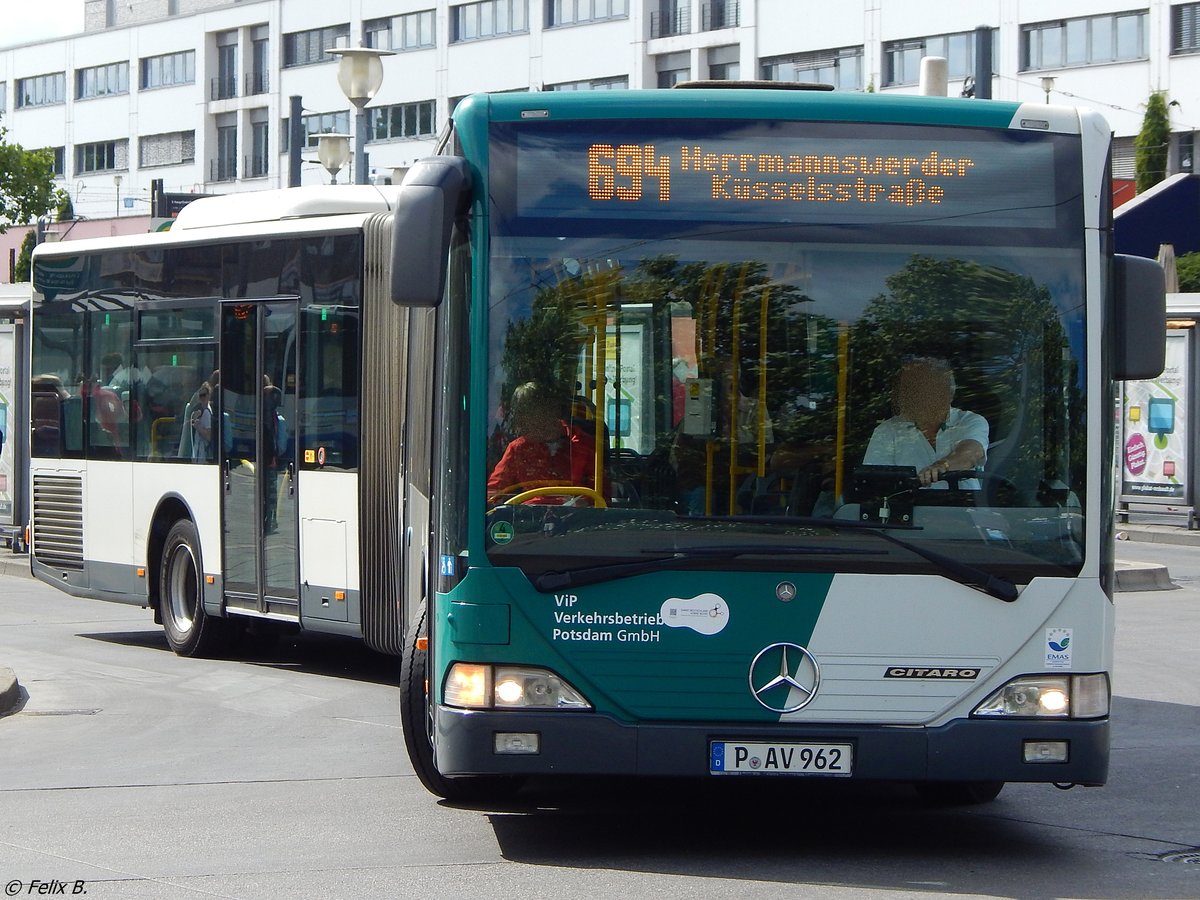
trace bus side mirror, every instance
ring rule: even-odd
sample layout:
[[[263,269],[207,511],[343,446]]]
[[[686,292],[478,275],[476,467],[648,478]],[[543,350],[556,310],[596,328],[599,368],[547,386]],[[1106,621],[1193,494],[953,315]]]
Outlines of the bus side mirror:
[[[1161,374],[1165,365],[1166,314],[1165,305],[1165,277],[1161,265],[1155,260],[1129,255],[1115,255],[1113,268],[1114,286],[1113,320],[1110,331],[1113,342],[1113,380],[1142,380],[1156,378]]]
[[[460,157],[438,156],[420,160],[409,169],[401,184],[393,221],[391,265],[391,294],[393,302],[408,307],[435,307],[440,304],[445,286],[452,227],[456,218],[465,212],[470,198],[471,179],[466,161]]]

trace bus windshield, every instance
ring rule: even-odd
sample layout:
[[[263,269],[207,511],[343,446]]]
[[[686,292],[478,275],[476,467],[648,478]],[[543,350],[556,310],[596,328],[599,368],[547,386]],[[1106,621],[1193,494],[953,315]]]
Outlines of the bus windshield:
[[[1038,575],[1076,575],[1081,564],[1085,488],[1084,263],[1078,138],[1060,135],[871,124],[635,121],[492,125],[488,347],[487,547],[494,564],[521,566],[528,575],[661,559],[703,567],[875,572],[928,572],[937,565],[907,547],[933,547],[954,560],[1022,583]],[[879,540],[879,528],[902,541]]]

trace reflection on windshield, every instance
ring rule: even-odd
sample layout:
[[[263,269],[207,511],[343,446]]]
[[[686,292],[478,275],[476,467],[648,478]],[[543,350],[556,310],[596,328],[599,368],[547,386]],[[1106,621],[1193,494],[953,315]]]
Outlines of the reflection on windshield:
[[[489,377],[489,546],[496,559],[533,553],[622,560],[646,543],[645,530],[695,533],[686,523],[735,535],[751,519],[813,518],[910,529],[906,541],[954,541],[953,554],[976,563],[1070,566],[1077,562],[1084,474],[1081,256],[1069,251],[921,248],[739,244],[733,241],[667,241],[621,248],[603,240],[534,238],[496,239],[492,262]],[[785,525],[753,529],[766,546]],[[847,551],[845,568],[859,566]],[[642,533],[630,542],[616,535]]]

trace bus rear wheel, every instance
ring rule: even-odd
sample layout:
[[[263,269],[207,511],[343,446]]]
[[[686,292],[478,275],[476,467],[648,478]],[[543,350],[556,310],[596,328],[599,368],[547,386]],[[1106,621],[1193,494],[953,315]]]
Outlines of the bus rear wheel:
[[[523,778],[507,776],[444,776],[437,769],[434,759],[432,733],[433,723],[428,698],[428,651],[418,645],[425,632],[426,605],[422,603],[415,622],[408,631],[402,649],[400,688],[400,708],[402,729],[410,762],[421,784],[430,792],[450,801],[468,803],[485,803],[505,799],[515,793],[523,783]]]
[[[182,519],[172,525],[164,543],[159,571],[159,611],[168,643],[176,654],[187,657],[211,655],[223,645],[226,634],[225,621],[206,614],[203,603],[203,569],[198,536],[195,526],[190,520]]]
[[[964,781],[960,782],[924,782],[916,784],[917,793],[926,803],[939,806],[960,806],[984,804],[992,801],[999,795],[1005,784],[1003,781]]]

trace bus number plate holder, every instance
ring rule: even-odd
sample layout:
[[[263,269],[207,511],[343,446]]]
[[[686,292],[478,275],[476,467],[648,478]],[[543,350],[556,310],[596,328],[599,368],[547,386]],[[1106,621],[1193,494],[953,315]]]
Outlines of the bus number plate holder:
[[[853,774],[854,760],[854,745],[850,743],[778,743],[727,741],[711,741],[710,746],[710,775],[784,775],[817,776],[849,776]]]

